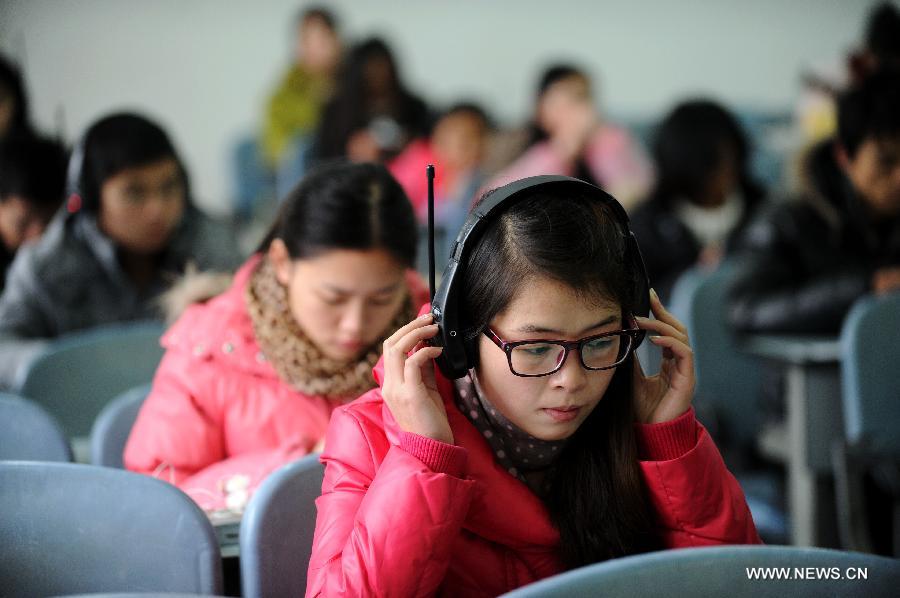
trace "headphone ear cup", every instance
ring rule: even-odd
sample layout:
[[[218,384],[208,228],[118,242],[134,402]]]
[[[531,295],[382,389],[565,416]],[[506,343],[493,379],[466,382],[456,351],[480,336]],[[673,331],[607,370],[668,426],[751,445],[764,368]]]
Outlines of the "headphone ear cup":
[[[477,366],[479,352],[478,341],[480,334],[475,334],[473,335],[468,335],[463,342],[463,345],[466,357],[467,369],[471,369]]]

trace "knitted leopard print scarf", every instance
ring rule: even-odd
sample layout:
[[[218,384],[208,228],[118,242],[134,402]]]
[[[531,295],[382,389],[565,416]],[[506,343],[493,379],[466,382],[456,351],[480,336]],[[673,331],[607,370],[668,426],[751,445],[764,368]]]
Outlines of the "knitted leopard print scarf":
[[[381,355],[383,341],[392,333],[413,319],[415,314],[411,299],[407,294],[402,308],[388,327],[382,337],[377,340],[363,356],[356,361],[336,361],[324,355],[303,332],[290,312],[286,288],[277,280],[274,268],[268,259],[264,259],[251,276],[247,286],[245,298],[257,341],[262,352],[282,380],[298,391],[308,395],[321,396],[335,400],[353,400],[376,385],[371,371]]]

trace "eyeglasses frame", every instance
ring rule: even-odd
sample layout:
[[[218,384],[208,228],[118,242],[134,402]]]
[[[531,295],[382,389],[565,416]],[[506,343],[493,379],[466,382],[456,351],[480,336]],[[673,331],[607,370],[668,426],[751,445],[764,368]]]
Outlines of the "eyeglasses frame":
[[[482,332],[488,338],[506,354],[510,372],[514,375],[520,377],[543,377],[551,375],[559,371],[565,363],[571,350],[576,348],[582,368],[591,371],[602,371],[617,367],[623,363],[634,350],[635,343],[638,337],[644,330],[634,328],[617,330],[590,336],[572,341],[549,339],[529,339],[518,341],[506,341],[489,327]],[[518,346],[535,343],[558,345],[564,347],[564,355],[557,365],[552,371],[542,374],[522,374],[515,371],[512,364],[512,351]],[[587,366],[583,360],[582,348],[586,343],[597,339],[612,336],[629,336],[629,347],[622,359],[611,365],[597,368]]]

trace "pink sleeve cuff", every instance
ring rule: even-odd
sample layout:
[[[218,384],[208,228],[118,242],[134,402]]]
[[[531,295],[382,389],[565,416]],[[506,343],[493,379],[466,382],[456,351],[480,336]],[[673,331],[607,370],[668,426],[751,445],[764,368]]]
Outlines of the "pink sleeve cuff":
[[[676,459],[682,456],[692,449],[697,444],[697,431],[698,425],[693,407],[690,407],[685,413],[673,420],[655,424],[634,423],[639,456],[641,461],[666,461]]]
[[[430,469],[436,473],[442,473],[462,478],[465,474],[467,462],[467,452],[464,448],[446,443],[424,436],[403,431],[400,436],[400,448],[418,459]]]

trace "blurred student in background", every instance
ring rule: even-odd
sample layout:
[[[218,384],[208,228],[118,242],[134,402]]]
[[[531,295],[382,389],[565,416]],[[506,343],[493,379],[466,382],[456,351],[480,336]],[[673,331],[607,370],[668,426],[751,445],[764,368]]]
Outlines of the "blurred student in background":
[[[315,162],[337,158],[347,158],[354,162],[371,161],[383,162],[397,156],[411,140],[427,135],[431,118],[425,103],[409,91],[401,78],[392,52],[382,39],[370,38],[356,45],[349,51],[341,68],[335,93],[324,108],[312,150],[311,159]]]
[[[265,156],[271,168],[278,168],[292,144],[312,134],[318,124],[321,110],[333,91],[335,74],[341,57],[341,44],[335,17],[327,8],[313,7],[304,10],[297,20],[293,62],[283,75],[277,87],[269,98],[266,110],[262,143]]]
[[[758,209],[764,198],[764,189],[754,181],[749,169],[750,151],[747,138],[733,115],[713,101],[698,99],[679,104],[663,120],[656,134],[653,151],[656,169],[656,183],[647,200],[632,212],[632,228],[640,243],[648,274],[661,298],[668,300],[673,284],[683,272],[696,264],[713,268],[732,249],[736,239]]]
[[[900,69],[900,11],[892,1],[886,1],[872,7],[865,25],[861,47],[848,54],[836,65],[824,65],[805,73],[803,79],[804,87],[795,109],[795,115],[801,137],[802,150],[806,151],[818,142],[833,136],[837,127],[836,100],[838,95],[849,87],[858,83],[882,67]]]
[[[381,353],[383,340],[411,318],[420,304],[428,301],[427,291],[411,268],[415,259],[417,230],[412,208],[404,192],[383,166],[372,164],[333,164],[313,172],[285,198],[279,216],[257,251],[238,271],[229,290],[208,302],[191,306],[163,337],[165,355],[130,436],[124,455],[126,467],[176,484],[207,510],[241,509],[252,492],[271,470],[321,448],[332,410],[375,386],[372,370]]]
[[[481,107],[473,103],[464,102],[453,105],[439,117],[429,138],[414,141],[395,159],[388,166],[411,200],[420,223],[427,223],[427,180],[425,176],[425,165],[435,164],[435,225],[444,227],[452,241],[464,221],[476,192],[486,179],[482,167],[491,126],[490,118]]]
[[[835,138],[821,143],[808,155],[804,170],[806,191],[793,202],[777,205],[748,227],[742,253],[748,259],[732,291],[729,314],[732,323],[739,331],[837,334],[850,305],[866,293],[882,293],[900,290],[900,109],[900,71],[883,69],[843,95],[838,102],[838,130]]]
[[[543,174],[559,174],[573,176],[599,186],[617,198],[628,209],[637,204],[649,189],[653,179],[651,162],[641,147],[626,130],[605,121],[597,110],[589,78],[585,72],[569,64],[559,64],[546,69],[538,84],[533,128],[530,143],[524,154],[500,173],[489,185],[493,187],[525,177]]]
[[[63,200],[65,187],[67,153],[62,145],[56,141],[30,136],[16,136],[0,141],[0,293],[4,287],[6,271],[19,247],[26,242],[35,241],[42,233]]]
[[[231,269],[238,260],[229,232],[203,216],[192,202],[187,172],[168,136],[158,125],[136,114],[120,113],[102,118],[91,126],[73,152],[69,167],[69,195],[65,208],[59,211],[39,241],[20,248],[8,273],[7,281],[0,302],[0,385],[10,384],[19,364],[28,358],[45,340],[66,333],[108,323],[159,317],[156,299],[171,283],[171,277],[183,271],[190,261],[202,269]]]

